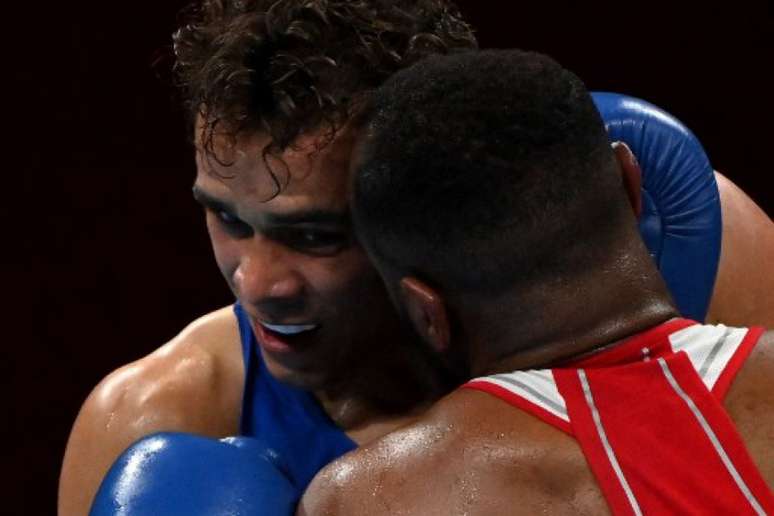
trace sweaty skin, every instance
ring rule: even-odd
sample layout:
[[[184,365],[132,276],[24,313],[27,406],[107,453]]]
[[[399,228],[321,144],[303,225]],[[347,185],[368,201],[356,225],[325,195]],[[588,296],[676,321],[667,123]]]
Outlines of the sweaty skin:
[[[336,515],[417,515],[430,516],[516,514],[587,515],[609,514],[608,506],[576,440],[529,414],[514,408],[499,399],[479,391],[460,390],[443,399],[417,421],[371,444],[347,454],[324,469],[315,479],[301,501],[297,514],[301,516]],[[754,461],[770,487],[774,486],[774,456],[770,453],[774,440],[771,430],[774,426],[774,332],[768,332],[762,338],[733,383],[724,403]]]
[[[153,353],[113,372],[97,385],[84,403],[73,426],[65,454],[59,484],[59,515],[85,515],[102,478],[115,459],[129,444],[146,435],[160,431],[180,431],[215,437],[234,435],[238,430],[244,375],[237,323],[230,306],[197,319],[176,337]],[[774,275],[765,273],[774,267],[774,223],[755,203],[724,176],[716,174],[720,192],[723,220],[723,236],[718,277],[707,320],[732,325],[760,325],[774,328]],[[336,420],[357,422],[347,425],[347,434],[360,444],[366,443],[411,420],[412,416],[368,416],[347,414],[342,403],[324,407]],[[329,174],[344,177],[347,169],[345,160],[322,167]],[[735,419],[738,425],[744,426],[746,420]],[[336,267],[330,274],[339,274],[341,269]],[[548,427],[546,435],[556,431]],[[729,406],[732,415],[737,408]],[[343,188],[337,195],[345,196]]]
[[[193,322],[176,337],[146,357],[117,369],[100,382],[85,401],[74,424],[65,453],[59,487],[59,515],[86,515],[102,478],[118,455],[134,441],[151,433],[168,430],[179,430],[215,437],[237,434],[244,374],[237,326],[231,308],[227,307],[211,313]]]
[[[281,174],[286,170],[294,175],[282,193],[271,199],[274,189],[260,154],[266,139],[251,137],[233,149],[233,166],[223,167],[199,153],[195,194],[204,205],[214,253],[220,270],[255,325],[262,321],[274,324],[313,323],[320,326],[301,349],[283,353],[260,349],[268,368],[275,377],[313,391],[329,415],[358,444],[387,433],[407,420],[406,409],[397,414],[394,401],[409,407],[421,406],[425,397],[440,397],[433,372],[409,351],[405,355],[395,351],[401,328],[381,281],[362,250],[351,237],[348,222],[315,218],[315,214],[347,214],[347,163],[352,143],[344,137],[324,149],[316,149],[314,137],[300,142],[283,156],[286,168],[275,162],[281,181],[289,179]],[[231,307],[226,307],[201,318],[155,352],[108,375],[87,398],[75,422],[65,454],[59,485],[59,514],[86,515],[103,475],[121,452],[139,438],[158,431],[183,431],[211,437],[238,435],[244,372],[238,326]],[[390,398],[391,412],[376,410],[369,401]],[[305,213],[303,221],[286,220]],[[338,391],[330,395],[331,385]]]

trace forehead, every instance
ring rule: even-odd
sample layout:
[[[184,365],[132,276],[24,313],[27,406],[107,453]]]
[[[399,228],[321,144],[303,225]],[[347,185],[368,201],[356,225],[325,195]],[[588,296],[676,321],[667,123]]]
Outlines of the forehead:
[[[196,141],[197,187],[217,196],[226,197],[235,202],[248,202],[257,201],[277,208],[291,210],[299,208],[343,209],[348,203],[349,181],[349,166],[354,140],[350,130],[342,129],[332,140],[320,133],[305,135],[298,138],[291,147],[281,153],[268,153],[264,151],[270,140],[267,136],[260,134],[242,135],[233,139],[220,135],[214,135],[212,149],[214,153],[206,152],[201,141]]]

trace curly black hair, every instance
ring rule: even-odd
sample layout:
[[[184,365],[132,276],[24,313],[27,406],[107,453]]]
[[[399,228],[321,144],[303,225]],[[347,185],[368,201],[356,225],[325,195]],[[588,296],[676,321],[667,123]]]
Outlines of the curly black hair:
[[[462,20],[456,6],[448,0],[200,0],[182,12],[180,27],[173,36],[174,71],[192,130],[199,119],[203,124],[199,138],[208,154],[215,156],[213,137],[215,131],[232,138],[244,133],[262,132],[271,138],[263,154],[284,152],[305,131],[321,129],[327,143],[353,114],[364,97],[394,73],[426,56],[476,48],[477,44],[471,28]]]

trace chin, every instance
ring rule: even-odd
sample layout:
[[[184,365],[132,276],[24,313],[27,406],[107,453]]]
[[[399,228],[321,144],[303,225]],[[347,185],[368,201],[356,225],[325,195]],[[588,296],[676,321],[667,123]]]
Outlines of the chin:
[[[264,354],[263,355],[264,362],[269,373],[277,380],[282,383],[306,390],[312,391],[326,388],[325,374],[320,371],[313,371],[293,369],[279,363]]]

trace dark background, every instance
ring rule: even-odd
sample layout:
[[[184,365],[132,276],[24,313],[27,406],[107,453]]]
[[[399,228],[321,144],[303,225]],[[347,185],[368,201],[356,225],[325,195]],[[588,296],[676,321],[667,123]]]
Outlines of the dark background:
[[[0,373],[10,379],[10,410],[4,426],[9,429],[7,485],[12,496],[1,503],[6,514],[54,514],[57,475],[70,426],[89,390],[109,371],[146,354],[169,339],[194,317],[230,302],[229,294],[214,265],[199,209],[191,199],[193,160],[179,112],[172,105],[170,92],[156,77],[150,66],[155,50],[168,43],[181,3],[138,0],[127,4],[87,2],[27,7],[27,13],[5,12],[4,82],[12,91],[3,95],[4,126],[3,267],[6,289],[4,311],[9,359]],[[483,47],[521,47],[549,53],[584,79],[591,89],[621,92],[647,99],[671,112],[692,128],[703,143],[715,165],[750,194],[770,214],[774,213],[774,199],[770,185],[772,65],[772,20],[767,3],[735,2],[721,11],[679,9],[647,2],[596,2],[592,10],[548,1],[527,5],[503,0],[458,3],[476,28]]]

